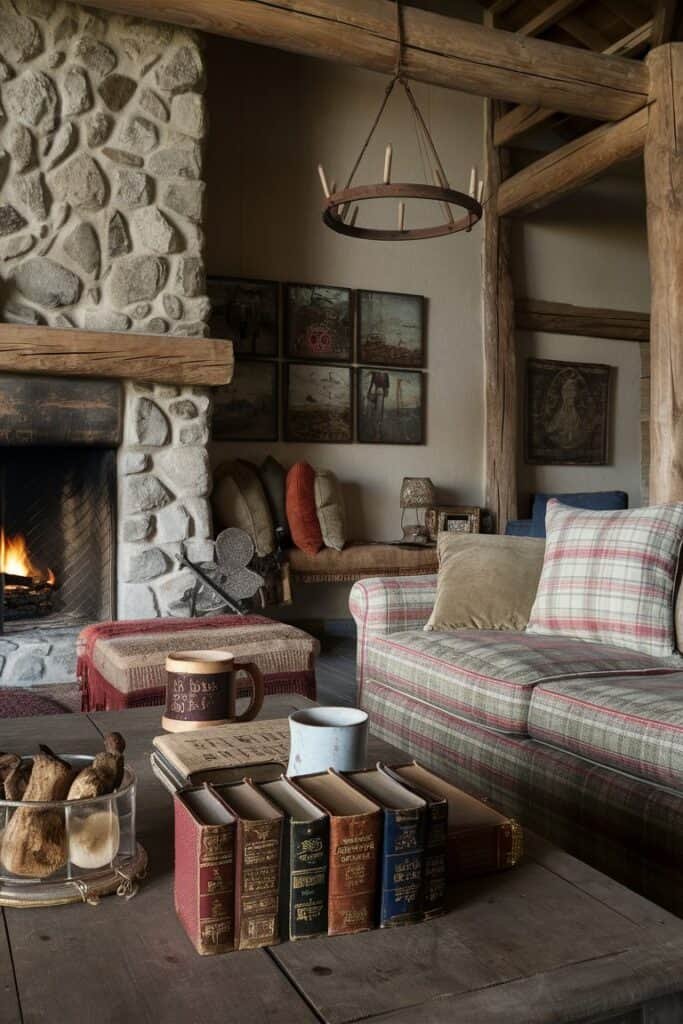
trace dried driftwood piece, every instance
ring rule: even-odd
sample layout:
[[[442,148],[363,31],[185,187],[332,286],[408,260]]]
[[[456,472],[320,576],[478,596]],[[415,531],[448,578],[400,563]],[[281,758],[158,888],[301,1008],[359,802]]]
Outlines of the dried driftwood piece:
[[[109,733],[104,740],[105,752],[96,755],[91,766],[84,769],[76,776],[69,790],[68,800],[90,799],[113,792],[120,785],[123,775],[125,742],[119,733]]]
[[[23,760],[18,754],[0,754],[0,798],[12,801],[18,801],[22,800],[29,781],[32,769],[32,760]]]
[[[66,844],[65,825],[63,813],[57,810],[32,808],[27,806],[17,808],[3,834],[0,858],[5,869],[17,875],[28,877],[48,877],[66,864]],[[66,798],[73,776],[73,769],[69,764],[56,756],[47,748],[41,747],[41,752],[34,758],[30,777],[23,796],[25,802],[39,802],[60,801]]]

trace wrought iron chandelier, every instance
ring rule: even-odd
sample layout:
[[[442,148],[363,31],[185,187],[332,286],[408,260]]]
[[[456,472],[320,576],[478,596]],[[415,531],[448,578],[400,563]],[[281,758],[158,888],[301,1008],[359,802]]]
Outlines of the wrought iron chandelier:
[[[356,238],[373,240],[398,241],[433,238],[470,230],[481,219],[484,182],[477,179],[476,169],[472,167],[468,193],[451,188],[431,134],[402,69],[404,38],[401,0],[396,0],[397,34],[397,56],[395,72],[387,87],[379,109],[344,187],[337,191],[334,182],[330,186],[322,164],[317,165],[324,196],[323,221],[327,226],[339,233]],[[375,184],[353,185],[355,175],[381,120],[389,99],[397,84],[403,88],[414,117],[419,149],[431,172],[433,182],[391,182],[391,173],[393,150],[391,144],[386,145],[383,182]],[[370,199],[398,199],[396,229],[365,227],[358,224],[359,204]],[[440,223],[431,226],[409,227],[406,223],[406,199],[426,200],[439,204],[444,216]],[[456,216],[452,207],[465,213]]]

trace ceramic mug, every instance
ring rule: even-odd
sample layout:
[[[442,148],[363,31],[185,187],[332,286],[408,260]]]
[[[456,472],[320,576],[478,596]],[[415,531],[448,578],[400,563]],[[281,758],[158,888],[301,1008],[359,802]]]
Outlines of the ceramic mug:
[[[287,774],[293,776],[325,771],[331,767],[341,771],[359,770],[366,768],[368,727],[368,714],[360,709],[345,707],[313,707],[296,711],[289,716],[290,730],[290,755]]]
[[[242,722],[254,718],[262,707],[264,694],[263,676],[255,663],[236,663],[234,655],[228,651],[212,650],[176,652],[168,655],[166,660],[167,682],[167,694],[165,712],[162,719],[162,727],[167,731],[178,732],[235,722]],[[240,672],[245,672],[250,676],[253,688],[252,699],[246,711],[238,716],[236,712],[236,701],[239,689],[237,679]]]

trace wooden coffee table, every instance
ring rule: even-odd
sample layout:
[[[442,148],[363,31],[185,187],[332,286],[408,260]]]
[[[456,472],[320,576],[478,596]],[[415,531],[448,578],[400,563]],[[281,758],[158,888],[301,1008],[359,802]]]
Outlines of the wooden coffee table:
[[[172,888],[172,800],[152,774],[149,764],[152,737],[160,732],[160,708],[2,721],[0,748],[31,754],[41,741],[64,753],[93,753],[101,748],[101,733],[118,728],[126,737],[130,762],[138,774],[138,833],[150,856],[150,873],[134,900],[108,896],[97,908],[83,905],[31,910],[4,909],[0,923],[0,1024],[31,1024],[48,1020],[105,1024],[165,1024],[169,1022],[215,1024],[338,1024],[379,1019],[384,1024],[572,1024],[580,1022],[680,1024],[683,1019],[683,922],[551,845],[529,836],[528,853],[518,868],[451,887],[449,914],[433,922],[357,935],[280,944],[274,948],[203,958],[196,955],[174,914]],[[292,696],[268,698],[262,716],[279,717],[311,702]],[[369,760],[402,758],[400,750],[372,739]]]

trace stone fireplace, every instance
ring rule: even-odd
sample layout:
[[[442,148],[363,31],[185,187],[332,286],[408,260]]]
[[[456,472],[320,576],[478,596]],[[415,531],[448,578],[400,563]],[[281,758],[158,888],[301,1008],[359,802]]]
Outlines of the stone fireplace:
[[[210,308],[204,286],[202,144],[205,135],[204,62],[199,36],[188,30],[118,15],[103,14],[60,0],[0,0],[0,226],[0,319],[8,323],[196,337],[201,347]],[[83,623],[109,617],[136,618],[190,614],[195,575],[178,563],[182,551],[193,561],[212,560],[209,458],[210,392],[206,389],[126,381],[104,382],[66,381],[72,388],[70,411],[61,417],[68,437],[46,427],[39,404],[0,411],[0,455],[3,491],[2,522],[6,534],[23,533],[36,566],[51,570],[58,579],[51,612],[34,622],[5,615],[0,643],[0,676],[17,682],[64,681],[74,676],[74,635]],[[74,443],[73,427],[80,407],[86,418],[97,396],[115,386],[120,408],[116,436]],[[102,585],[75,596],[79,559]],[[25,393],[25,379],[7,374],[0,383],[1,392]],[[80,552],[68,524],[80,518],[90,534]],[[99,522],[88,502],[99,487],[109,506]],[[30,491],[36,472],[49,479],[49,487]],[[56,378],[42,382],[45,389],[59,390]],[[60,524],[50,537],[45,521]],[[32,507],[35,521],[20,522]],[[21,438],[11,433],[20,424]]]

